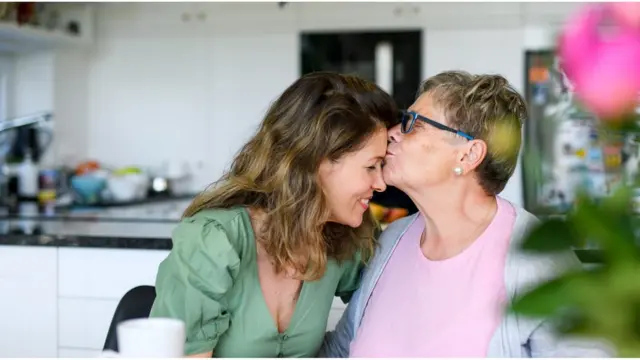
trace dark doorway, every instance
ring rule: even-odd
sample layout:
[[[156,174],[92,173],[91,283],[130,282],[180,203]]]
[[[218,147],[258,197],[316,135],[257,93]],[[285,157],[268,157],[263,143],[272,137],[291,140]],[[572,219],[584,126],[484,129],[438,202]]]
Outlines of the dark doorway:
[[[422,80],[422,30],[414,31],[375,31],[357,32],[353,31],[343,32],[302,32],[301,37],[301,75],[316,71],[331,71],[357,75],[380,84],[381,79],[376,79],[376,53],[382,43],[392,50],[392,65],[389,70],[391,83],[385,90],[389,91],[400,108],[407,108],[414,102],[416,93]],[[399,207],[407,209],[411,213],[418,211],[411,200],[399,190],[393,187],[388,187],[387,191],[375,195],[373,201],[387,207]]]

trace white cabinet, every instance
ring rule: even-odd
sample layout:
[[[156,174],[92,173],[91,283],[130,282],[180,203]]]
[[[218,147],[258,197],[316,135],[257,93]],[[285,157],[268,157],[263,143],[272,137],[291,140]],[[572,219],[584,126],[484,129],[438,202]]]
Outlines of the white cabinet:
[[[58,305],[59,314],[58,325],[59,334],[58,339],[59,348],[84,349],[100,350],[103,347],[108,329],[119,300],[114,299],[112,300],[72,298],[60,298]]]
[[[101,356],[102,351],[100,350],[79,349],[69,348],[60,348],[58,351],[58,357],[61,358],[97,358]]]
[[[334,330],[337,324],[345,310],[346,306],[339,297],[335,297],[330,311],[327,323],[327,331]]]
[[[58,252],[59,271],[58,302],[58,333],[59,356],[86,357],[101,351],[115,310],[122,296],[132,288],[142,285],[154,285],[158,267],[161,261],[165,259],[169,252],[158,250],[116,249],[60,248]]]
[[[53,247],[17,246],[0,246],[0,357],[26,357],[37,358],[57,356],[57,258],[56,254],[57,248]]]
[[[331,331],[335,329],[336,326],[343,314],[344,310],[344,308],[332,308],[330,311],[327,323],[327,331]]]
[[[141,285],[154,285],[158,267],[161,261],[165,259],[169,252],[160,250],[66,248],[31,246],[0,246],[0,328],[0,357],[75,357],[97,357],[101,351],[115,310],[122,296],[132,288]],[[346,307],[339,298],[334,298],[327,325],[328,330],[334,329]]]
[[[120,249],[66,248],[61,247],[59,251],[59,297],[110,299],[119,299],[129,290],[140,285],[154,285],[159,263],[166,258],[169,252],[156,250]]]

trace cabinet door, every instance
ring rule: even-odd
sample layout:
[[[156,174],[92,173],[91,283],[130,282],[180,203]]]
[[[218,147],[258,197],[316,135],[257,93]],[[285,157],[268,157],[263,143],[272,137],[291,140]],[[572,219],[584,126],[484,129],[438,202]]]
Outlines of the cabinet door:
[[[31,246],[0,246],[0,357],[27,357],[32,358],[57,357],[57,248],[51,248]]]
[[[102,349],[116,308],[118,304],[119,300],[86,299],[76,298],[59,298],[59,332],[58,341],[61,348],[98,350]]]
[[[169,252],[162,250],[115,249],[61,248],[58,253],[59,271],[59,337],[60,354],[69,354],[69,349],[81,349],[89,351],[100,351],[103,347],[114,312],[122,296],[132,288],[142,285],[154,285],[159,264],[165,259]]]
[[[159,265],[167,256],[170,251],[160,250],[114,249],[68,248],[60,248],[59,253],[59,296],[65,298],[78,298],[111,299],[119,300],[128,290],[141,285],[154,285]]]

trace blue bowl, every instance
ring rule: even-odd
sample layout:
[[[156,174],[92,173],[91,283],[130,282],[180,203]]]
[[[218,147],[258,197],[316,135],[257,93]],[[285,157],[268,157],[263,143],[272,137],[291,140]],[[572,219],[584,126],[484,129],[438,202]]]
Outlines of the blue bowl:
[[[100,198],[101,193],[105,189],[106,185],[106,179],[101,177],[94,176],[88,175],[82,175],[80,176],[76,176],[71,179],[71,186],[74,191],[79,195],[80,199],[83,203],[96,203]]]

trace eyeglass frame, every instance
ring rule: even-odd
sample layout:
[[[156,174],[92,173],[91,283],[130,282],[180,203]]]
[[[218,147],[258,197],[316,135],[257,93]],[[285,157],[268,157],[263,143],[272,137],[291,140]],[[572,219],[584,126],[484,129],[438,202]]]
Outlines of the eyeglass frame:
[[[475,138],[471,135],[467,133],[457,129],[455,129],[436,121],[419,114],[413,111],[401,110],[400,113],[400,121],[401,131],[404,135],[410,133],[413,129],[416,120],[420,120],[429,124],[441,130],[451,132],[464,138],[468,140],[474,140]],[[409,123],[409,127],[405,127],[407,123]]]

